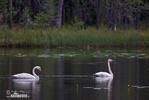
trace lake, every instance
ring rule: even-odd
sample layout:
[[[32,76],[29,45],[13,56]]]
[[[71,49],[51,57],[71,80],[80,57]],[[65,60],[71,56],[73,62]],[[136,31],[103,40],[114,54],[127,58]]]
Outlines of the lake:
[[[96,49],[91,50],[75,49],[66,49],[60,48],[58,49],[0,49],[0,100],[12,100],[10,99],[17,100],[148,100],[149,96],[149,49],[142,50],[112,49]],[[12,79],[11,75],[24,72],[28,73],[32,73],[32,68],[37,65],[41,66],[43,72],[36,71],[40,78],[39,82],[25,82],[22,80],[16,82]],[[94,73],[102,71],[104,72],[108,72],[107,61],[108,57],[114,60],[110,64],[112,70],[114,74],[114,78],[106,81],[101,81],[96,77],[94,77]]]

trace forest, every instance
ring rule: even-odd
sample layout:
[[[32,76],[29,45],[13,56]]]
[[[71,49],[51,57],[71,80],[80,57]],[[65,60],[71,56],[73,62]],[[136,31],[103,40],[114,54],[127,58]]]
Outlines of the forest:
[[[70,46],[71,47],[91,47],[89,46],[96,47],[112,47],[149,47],[149,4],[149,0],[0,0],[0,46],[13,46],[17,47],[21,45],[29,47],[29,46],[40,47]]]
[[[149,26],[149,1],[147,0],[0,0],[0,21],[1,25],[7,25],[11,28],[14,25],[20,24],[25,26],[29,25],[34,26],[46,26],[51,27],[55,26],[60,27],[67,25],[70,25],[85,29],[89,26],[93,26],[97,28],[98,29],[102,26],[104,26],[113,30],[117,28],[121,29],[130,28],[138,29],[142,28],[147,29]]]

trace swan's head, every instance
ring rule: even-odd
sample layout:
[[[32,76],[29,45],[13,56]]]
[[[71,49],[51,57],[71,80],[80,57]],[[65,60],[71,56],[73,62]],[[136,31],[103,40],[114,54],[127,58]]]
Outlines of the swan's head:
[[[41,67],[39,66],[35,66],[35,69],[38,69],[41,73]]]
[[[112,59],[108,59],[108,62],[112,62],[113,60]]]

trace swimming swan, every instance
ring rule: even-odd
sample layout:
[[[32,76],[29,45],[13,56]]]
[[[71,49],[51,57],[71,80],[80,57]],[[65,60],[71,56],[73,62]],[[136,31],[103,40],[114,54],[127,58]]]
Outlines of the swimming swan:
[[[109,73],[105,72],[100,72],[93,74],[97,77],[100,77],[102,79],[106,79],[113,78],[113,74],[110,66],[110,62],[114,61],[112,59],[108,59],[108,67]]]
[[[35,71],[37,68],[40,72],[41,71],[41,67],[39,66],[35,66],[32,71],[32,73],[33,75],[26,73],[22,73],[13,75],[12,74],[13,78],[18,79],[22,79],[35,80],[39,80],[39,76],[36,75]]]

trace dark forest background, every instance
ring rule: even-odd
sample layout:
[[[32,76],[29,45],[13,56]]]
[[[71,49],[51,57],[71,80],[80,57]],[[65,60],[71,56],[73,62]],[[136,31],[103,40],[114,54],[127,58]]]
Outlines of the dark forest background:
[[[27,25],[35,26],[54,27],[52,26],[62,27],[66,25],[70,25],[75,26],[86,29],[88,26],[92,26],[97,28],[98,29],[103,26],[111,29],[114,30],[117,28],[121,29],[132,28],[136,29],[137,30],[141,28],[146,29],[149,27],[149,1],[147,0],[0,0],[0,21],[1,25],[7,25],[11,28],[14,25],[18,25],[29,26]]]

